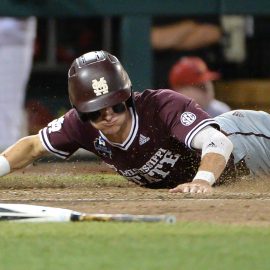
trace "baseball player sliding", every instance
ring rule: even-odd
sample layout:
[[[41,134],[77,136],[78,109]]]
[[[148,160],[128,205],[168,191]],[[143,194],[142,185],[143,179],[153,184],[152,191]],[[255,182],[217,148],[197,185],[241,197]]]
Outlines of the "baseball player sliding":
[[[211,192],[213,184],[220,184],[232,177],[236,177],[243,174],[249,174],[256,176],[270,175],[270,156],[267,150],[270,146],[270,115],[265,112],[242,110],[232,111],[211,119],[193,100],[171,90],[146,90],[142,93],[132,92],[132,86],[128,75],[116,57],[104,51],[95,51],[82,55],[73,62],[68,73],[68,88],[69,98],[73,108],[63,116],[51,122],[36,135],[23,138],[2,153],[0,157],[0,175],[2,176],[27,165],[37,158],[50,153],[65,159],[69,157],[80,148],[93,152],[127,179],[147,188],[170,188],[170,192],[199,193]]]

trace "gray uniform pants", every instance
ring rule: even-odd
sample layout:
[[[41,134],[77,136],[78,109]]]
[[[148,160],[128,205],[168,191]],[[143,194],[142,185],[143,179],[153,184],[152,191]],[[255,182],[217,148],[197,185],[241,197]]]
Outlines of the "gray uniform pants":
[[[270,175],[270,114],[262,111],[242,110],[237,110],[228,112],[214,118],[219,124],[222,130],[226,132],[234,147],[233,151],[234,161],[236,163],[242,159],[244,159],[247,166],[253,176],[260,177],[267,175]]]

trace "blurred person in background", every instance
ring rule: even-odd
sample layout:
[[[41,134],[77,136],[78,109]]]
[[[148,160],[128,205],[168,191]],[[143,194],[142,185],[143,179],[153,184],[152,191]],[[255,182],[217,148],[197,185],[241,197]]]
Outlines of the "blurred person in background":
[[[220,78],[220,73],[209,70],[205,62],[201,58],[197,57],[183,57],[172,66],[169,73],[169,82],[170,88],[178,92],[195,100],[210,116],[214,117],[226,112],[230,111],[230,107],[225,103],[215,99],[215,93],[214,88],[213,81]]]
[[[185,56],[199,56],[214,68],[218,69],[223,58],[222,53],[223,30],[220,24],[220,18],[217,16],[203,16],[199,17],[194,17],[168,17],[157,17],[153,19],[151,33],[151,42],[153,50],[154,66],[154,88],[168,88],[168,82],[166,77],[163,72],[167,72],[175,62],[175,60]]]
[[[1,110],[0,119],[0,149],[4,149],[11,144],[17,141],[26,131],[26,120],[24,106],[26,88],[31,71],[32,65],[34,46],[34,42],[36,34],[36,18],[32,17],[24,18],[0,17],[0,57],[1,61],[0,70],[1,85],[0,106]]]

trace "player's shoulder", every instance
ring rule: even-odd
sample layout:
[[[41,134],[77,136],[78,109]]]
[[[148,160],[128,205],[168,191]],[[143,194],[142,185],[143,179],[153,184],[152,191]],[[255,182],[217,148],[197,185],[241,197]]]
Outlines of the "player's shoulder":
[[[88,134],[87,136],[91,136],[97,132],[88,122],[83,122],[81,121],[77,112],[75,109],[70,109],[69,111],[64,114],[62,122],[62,132],[67,134],[70,138],[75,138],[78,142],[82,139]]]
[[[66,112],[64,116],[65,120],[75,122],[81,121],[80,120],[76,111],[73,107],[71,110],[70,108],[70,110]]]
[[[181,94],[169,89],[159,89],[155,90],[151,89],[147,89],[142,92],[135,92],[134,95],[135,102],[144,104],[145,106],[149,103],[158,105],[169,103],[181,102],[185,103],[190,102],[190,99],[186,97]]]
[[[80,119],[76,110],[73,108],[66,112],[63,117],[64,119],[64,126],[70,130],[75,130],[73,131],[79,130],[83,128],[84,124]]]

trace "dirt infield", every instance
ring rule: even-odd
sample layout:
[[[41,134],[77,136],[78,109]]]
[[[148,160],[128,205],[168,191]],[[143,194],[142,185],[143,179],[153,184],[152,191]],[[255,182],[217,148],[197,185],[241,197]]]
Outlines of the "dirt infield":
[[[171,194],[166,190],[152,190],[138,187],[124,180],[120,183],[102,185],[102,180],[92,185],[72,185],[74,184],[38,186],[39,185],[27,186],[21,185],[7,186],[5,177],[0,184],[0,202],[26,203],[67,208],[79,211],[93,213],[120,213],[143,214],[175,214],[178,221],[201,221],[217,223],[254,225],[259,226],[266,226],[270,225],[270,179],[261,180],[241,179],[236,183],[226,186],[215,188],[214,194],[208,195],[201,195]],[[56,178],[60,175],[68,175],[74,178],[75,183],[77,173],[84,174],[92,174],[101,173],[107,175],[113,172],[102,164],[80,162],[74,163],[56,163],[50,164],[44,163],[40,163],[36,166],[31,166],[10,176],[23,179],[26,175],[39,178],[47,175],[51,175]]]

